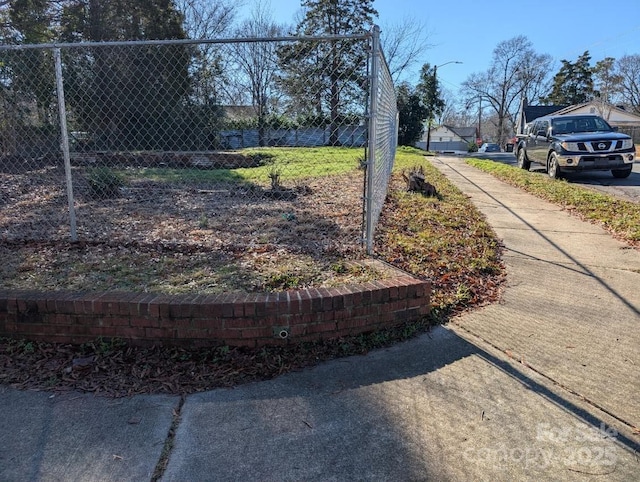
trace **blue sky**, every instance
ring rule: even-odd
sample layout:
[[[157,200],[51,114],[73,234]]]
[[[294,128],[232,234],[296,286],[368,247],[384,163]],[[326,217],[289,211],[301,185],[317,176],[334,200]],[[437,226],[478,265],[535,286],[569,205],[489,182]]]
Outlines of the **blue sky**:
[[[382,27],[400,22],[406,17],[414,17],[427,28],[430,47],[408,80],[412,83],[417,82],[417,72],[422,64],[440,65],[450,61],[460,61],[464,63],[447,65],[438,70],[438,77],[443,87],[455,95],[461,83],[472,73],[485,71],[489,66],[493,51],[499,42],[524,34],[531,42],[536,52],[550,54],[555,62],[549,68],[551,77],[558,71],[562,58],[573,62],[586,50],[590,51],[592,64],[608,56],[618,58],[626,54],[640,54],[640,0],[618,0],[606,2],[567,0],[488,0],[481,2],[474,0],[374,0],[374,6],[379,12],[378,24]],[[293,23],[295,12],[300,11],[300,0],[270,0],[274,20],[280,23]],[[245,9],[250,9],[254,0],[248,0]]]

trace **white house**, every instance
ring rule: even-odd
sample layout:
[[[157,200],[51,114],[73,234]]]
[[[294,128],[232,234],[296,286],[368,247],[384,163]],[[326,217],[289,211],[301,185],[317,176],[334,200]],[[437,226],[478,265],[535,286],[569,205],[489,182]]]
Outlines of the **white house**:
[[[599,115],[609,122],[611,125],[619,127],[640,127],[640,116],[619,107],[600,101],[595,100],[585,103],[566,107],[555,112],[554,115],[577,114],[595,114]]]
[[[429,150],[437,152],[468,152],[468,145],[475,142],[477,132],[475,127],[454,127],[446,125],[442,125],[431,128],[429,143]],[[420,140],[416,143],[416,147],[426,150],[428,132],[425,132]]]

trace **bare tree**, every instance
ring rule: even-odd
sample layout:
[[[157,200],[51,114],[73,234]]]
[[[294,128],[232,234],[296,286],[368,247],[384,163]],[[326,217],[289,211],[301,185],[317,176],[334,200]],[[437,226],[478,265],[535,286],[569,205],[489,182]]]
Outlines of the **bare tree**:
[[[486,72],[472,74],[462,85],[462,92],[467,104],[479,100],[496,114],[496,135],[499,143],[505,144],[513,127],[521,99],[539,90],[543,84],[551,59],[548,55],[535,53],[529,40],[523,36],[518,36],[509,40],[499,43],[494,50],[490,67]]]
[[[237,11],[244,3],[243,1],[225,0],[175,0],[176,6],[184,18],[184,29],[188,38],[197,39],[209,39],[229,36],[236,17]],[[221,46],[211,44],[202,44],[194,48],[192,63],[192,94],[197,103],[204,103],[210,107],[220,102],[225,83],[224,68],[225,58],[221,53]]]
[[[447,120],[455,115],[455,96],[450,90],[442,88],[441,91],[441,97],[443,101],[444,105],[441,113],[438,115],[436,120],[438,124],[450,124]]]
[[[477,115],[471,107],[471,105],[464,105],[457,102],[452,102],[450,103],[445,100],[447,102],[442,120],[442,124],[459,127],[465,127],[477,125]]]
[[[259,145],[265,145],[265,129],[266,119],[274,102],[273,90],[278,70],[276,49],[278,44],[272,42],[248,42],[232,44],[235,61],[238,67],[238,80],[236,84],[241,90],[250,94],[250,100],[258,120]],[[257,38],[265,38],[282,36],[286,27],[277,24],[273,21],[271,12],[265,4],[258,2],[253,11],[250,18],[241,23],[236,32],[236,37]]]
[[[425,25],[416,19],[416,17],[406,16],[399,22],[394,24],[386,25],[381,28],[381,43],[394,83],[397,83],[405,72],[415,65],[419,63],[426,50],[434,46],[428,42],[429,33]]]
[[[619,101],[621,89],[622,77],[615,72],[615,59],[612,57],[606,57],[604,60],[598,61],[593,69],[593,73],[595,86],[595,94],[594,101],[601,116],[607,120],[609,120],[612,110],[612,105]]]
[[[180,12],[184,15],[185,30],[189,38],[198,39],[208,39],[218,37],[228,33],[235,20],[237,9],[243,5],[244,1],[224,0],[176,0],[176,6]]]
[[[633,55],[626,55],[617,60],[616,66],[618,75],[621,77],[621,95],[623,102],[631,108],[635,112],[640,114],[640,55],[637,54]]]

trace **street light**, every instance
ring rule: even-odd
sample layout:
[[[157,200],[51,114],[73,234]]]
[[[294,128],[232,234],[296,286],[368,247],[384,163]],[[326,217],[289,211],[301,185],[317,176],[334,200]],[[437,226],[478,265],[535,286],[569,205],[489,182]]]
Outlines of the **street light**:
[[[450,64],[461,64],[464,62],[458,61],[449,61],[442,64],[434,66],[433,71],[433,78],[434,98],[437,94],[437,68]],[[426,150],[429,151],[430,143],[431,130],[432,120],[432,114],[434,106],[430,104],[429,109],[428,130],[427,135]]]

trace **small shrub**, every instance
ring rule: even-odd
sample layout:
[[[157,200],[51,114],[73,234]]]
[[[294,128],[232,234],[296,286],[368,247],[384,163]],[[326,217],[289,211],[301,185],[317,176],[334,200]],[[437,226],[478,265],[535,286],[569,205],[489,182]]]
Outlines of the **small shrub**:
[[[200,229],[207,229],[209,226],[209,220],[207,216],[203,213],[204,214],[201,214],[198,220],[198,225]]]
[[[272,165],[269,171],[268,176],[270,178],[271,184],[271,189],[273,190],[277,190],[281,188],[280,175],[281,177],[281,170],[278,166]]]
[[[124,181],[121,175],[109,168],[105,167],[97,167],[88,171],[88,182],[93,196],[97,198],[104,199],[116,197],[120,195],[120,190],[124,185]]]

